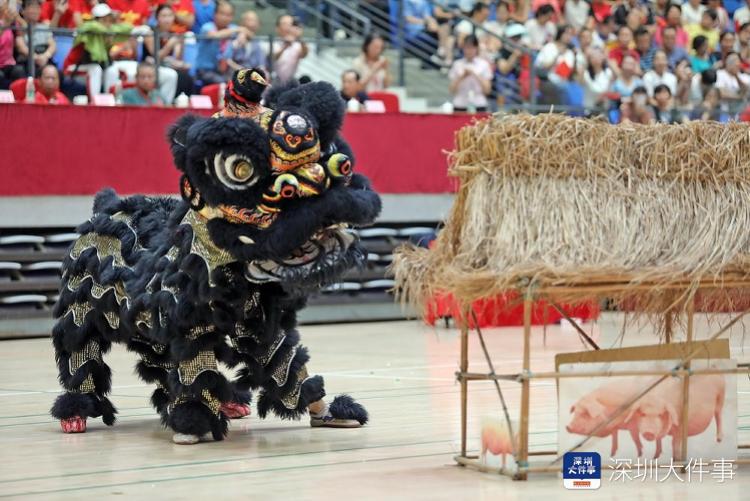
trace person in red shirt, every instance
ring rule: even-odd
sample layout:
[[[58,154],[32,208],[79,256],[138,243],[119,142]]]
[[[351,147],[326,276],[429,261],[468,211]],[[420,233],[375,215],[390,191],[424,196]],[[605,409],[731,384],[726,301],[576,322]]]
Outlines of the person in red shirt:
[[[604,0],[591,0],[591,7],[596,23],[603,23],[607,17],[611,16],[613,12],[611,4]]]
[[[640,59],[639,54],[631,47],[633,39],[633,34],[630,28],[623,26],[619,28],[617,35],[618,41],[617,46],[611,49],[607,58],[613,63],[615,73],[617,73],[624,57],[627,55],[634,57],[638,62]]]
[[[118,22],[131,24],[133,26],[145,25],[149,19],[151,11],[148,0],[108,0],[106,3],[110,6],[112,10],[119,13]]]
[[[98,0],[47,0],[43,3],[40,17],[40,21],[47,23],[52,27],[68,28],[72,29],[80,26],[83,22],[92,18],[91,14],[91,10]]]
[[[174,33],[184,33],[191,29],[195,21],[195,11],[192,0],[156,0],[152,2],[154,12],[158,6],[165,4],[171,7],[175,14],[175,22],[170,31]]]
[[[60,91],[60,82],[59,73],[57,67],[51,64],[47,64],[42,70],[39,80],[39,85],[38,90],[35,94],[34,104],[57,104],[68,105],[70,103],[66,96]]]

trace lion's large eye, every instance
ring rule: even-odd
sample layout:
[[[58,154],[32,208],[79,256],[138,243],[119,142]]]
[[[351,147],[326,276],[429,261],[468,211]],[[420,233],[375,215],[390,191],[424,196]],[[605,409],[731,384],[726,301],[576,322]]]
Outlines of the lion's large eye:
[[[249,159],[240,155],[231,155],[225,158],[220,153],[214,156],[214,170],[217,177],[222,183],[231,189],[243,189],[252,186],[257,182],[258,178],[254,175],[255,173],[252,163]]]
[[[333,153],[328,160],[327,165],[329,173],[334,177],[338,178],[340,177],[349,178],[352,174],[352,166],[349,157],[341,153]]]

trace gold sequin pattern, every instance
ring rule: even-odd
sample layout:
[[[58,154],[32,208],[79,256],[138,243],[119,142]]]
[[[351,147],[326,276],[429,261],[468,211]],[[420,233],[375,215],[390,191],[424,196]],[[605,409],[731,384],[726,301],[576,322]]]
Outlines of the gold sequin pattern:
[[[212,395],[208,389],[203,389],[201,392],[201,397],[200,402],[211,410],[213,414],[218,416],[221,403],[217,398]],[[176,406],[192,401],[191,399],[184,395],[178,395],[174,402],[170,405],[170,412],[172,412]]]
[[[140,356],[143,362],[148,366],[154,368],[159,368],[168,371],[177,367],[177,364],[172,361],[168,360],[163,362],[155,359],[151,353],[145,352],[147,353],[140,353]]]
[[[288,409],[293,410],[297,408],[299,401],[302,384],[309,378],[305,365],[298,372],[296,382],[294,388],[280,399],[283,405]]]
[[[275,340],[266,353],[258,357],[257,356],[257,361],[265,367],[270,361],[276,353],[286,338],[286,335],[280,333],[279,337]]]
[[[68,307],[63,316],[64,317],[70,313],[72,313],[73,317],[73,321],[76,326],[80,327],[83,325],[86,315],[94,309],[89,302],[76,302],[68,306]]]
[[[279,387],[283,386],[287,381],[293,359],[297,352],[298,348],[299,347],[295,346],[284,354],[283,358],[278,366],[273,371],[271,377],[276,382]]]
[[[214,352],[211,350],[199,351],[195,358],[185,361],[179,362],[178,369],[178,374],[180,382],[184,385],[192,385],[197,377],[202,373],[208,371],[218,372],[218,368]]]
[[[245,317],[248,317],[250,313],[252,313],[259,308],[260,304],[260,292],[255,291],[245,302],[243,309],[243,313]]]
[[[164,354],[167,348],[165,345],[151,341],[137,334],[133,336],[132,341],[140,343],[148,346],[155,352],[159,354]]]
[[[74,375],[76,371],[86,363],[92,360],[101,363],[102,357],[99,342],[93,339],[89,339],[82,349],[72,352],[69,359],[69,371],[70,375]]]
[[[236,261],[234,257],[227,251],[220,248],[214,244],[209,234],[205,220],[194,211],[190,210],[187,213],[182,222],[190,225],[193,233],[191,247],[191,253],[201,257],[207,265],[209,273],[209,281],[210,285],[214,285],[210,277],[212,271],[219,267]]]
[[[118,329],[120,324],[120,319],[119,315],[115,312],[109,311],[105,311],[104,315],[109,325],[113,329]]]
[[[146,310],[142,310],[136,315],[135,322],[136,327],[141,328],[142,325],[146,327],[149,331],[152,327],[152,315],[150,311]]]
[[[237,338],[246,337],[253,339],[257,343],[261,342],[260,341],[256,334],[248,329],[242,322],[237,322],[235,325],[236,336],[232,336],[232,338],[237,337]]]
[[[92,282],[91,291],[92,296],[97,299],[101,299],[108,291],[113,290],[115,294],[116,302],[121,303],[127,300],[127,297],[124,293],[123,289],[119,288],[114,285],[110,285],[104,286],[95,281],[92,275],[87,274],[85,275],[77,275],[70,278],[67,284],[67,289],[73,292],[81,287],[86,280],[91,279]]]
[[[187,338],[191,340],[195,340],[206,334],[211,333],[215,331],[215,326],[211,325],[200,326],[192,327],[187,334]]]
[[[178,257],[179,253],[179,248],[176,246],[172,246],[168,251],[166,254],[167,259],[171,261],[175,261]]]
[[[81,383],[78,388],[70,390],[71,392],[76,393],[95,393],[95,385],[91,374],[88,374]]]
[[[178,288],[173,286],[169,286],[162,284],[160,289],[166,291],[176,298],[179,292]]]
[[[75,243],[70,252],[70,257],[77,260],[83,252],[89,248],[95,248],[98,257],[100,261],[109,256],[113,256],[115,265],[121,267],[129,267],[122,256],[120,240],[114,236],[102,235],[95,233],[88,233],[81,236]]]

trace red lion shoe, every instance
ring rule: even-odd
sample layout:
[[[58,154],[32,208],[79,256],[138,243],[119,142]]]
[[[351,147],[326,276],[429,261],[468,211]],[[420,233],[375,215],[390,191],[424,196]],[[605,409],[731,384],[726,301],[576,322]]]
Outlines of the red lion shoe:
[[[221,405],[220,410],[223,413],[230,419],[240,419],[250,415],[250,406],[242,404],[235,402],[226,402]]]
[[[62,419],[60,422],[63,433],[82,433],[86,432],[86,419],[78,416],[73,417],[68,419]]]

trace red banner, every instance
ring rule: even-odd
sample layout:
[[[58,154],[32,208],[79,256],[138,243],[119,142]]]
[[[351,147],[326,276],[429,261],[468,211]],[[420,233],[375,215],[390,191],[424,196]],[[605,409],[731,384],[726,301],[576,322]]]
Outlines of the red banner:
[[[165,135],[168,128],[185,110],[152,108],[53,106],[9,104],[0,107],[0,196],[40,195],[89,195],[108,185],[123,193],[177,193],[178,174],[172,163]],[[346,118],[343,133],[355,152],[357,171],[366,174],[380,193],[443,193],[455,191],[455,182],[447,177],[446,151],[453,149],[455,132],[473,119],[466,115],[409,114],[349,114]]]

